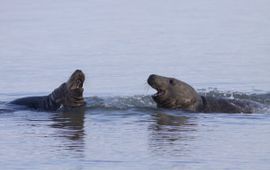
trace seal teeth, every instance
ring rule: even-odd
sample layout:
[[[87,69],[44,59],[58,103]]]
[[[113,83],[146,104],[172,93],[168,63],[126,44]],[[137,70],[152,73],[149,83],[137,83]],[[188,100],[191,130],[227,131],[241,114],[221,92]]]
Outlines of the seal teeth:
[[[76,81],[76,86],[77,88],[81,88],[83,85],[83,81],[79,79]]]
[[[165,94],[165,91],[160,89],[157,89],[157,93],[153,95],[155,96],[153,97],[156,97],[161,96]]]
[[[81,81],[79,80],[77,80],[77,88],[79,88],[81,84]]]

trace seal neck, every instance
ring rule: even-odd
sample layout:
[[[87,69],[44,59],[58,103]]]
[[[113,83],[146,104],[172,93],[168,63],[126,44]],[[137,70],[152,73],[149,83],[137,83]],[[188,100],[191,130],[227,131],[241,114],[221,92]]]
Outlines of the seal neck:
[[[56,107],[60,107],[62,104],[64,99],[65,91],[66,83],[61,84],[58,88],[57,88],[48,96],[49,98],[49,103],[52,105]]]
[[[198,108],[198,111],[202,112],[206,110],[207,105],[207,101],[205,97],[204,96],[200,96],[201,100],[201,103]]]

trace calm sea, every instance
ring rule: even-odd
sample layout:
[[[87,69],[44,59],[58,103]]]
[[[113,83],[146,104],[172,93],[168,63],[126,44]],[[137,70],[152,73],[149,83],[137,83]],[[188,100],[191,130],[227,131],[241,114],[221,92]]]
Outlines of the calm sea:
[[[186,113],[181,111],[157,109],[150,95],[156,92],[146,84],[147,77],[152,73],[175,77],[187,82],[203,93],[230,96],[257,99],[270,106],[270,0],[264,0],[152,0],[83,0],[79,1],[65,0],[0,0],[0,128],[0,169],[68,169],[72,170],[93,169],[141,169],[197,170],[235,169],[270,170],[270,111],[268,107],[259,113],[249,114],[232,114],[216,113],[212,114],[194,113]],[[65,81],[75,69],[82,69],[86,75],[85,96],[88,104],[84,110],[48,112],[38,112],[30,110],[18,110],[11,107],[6,103],[21,96],[46,95]]]

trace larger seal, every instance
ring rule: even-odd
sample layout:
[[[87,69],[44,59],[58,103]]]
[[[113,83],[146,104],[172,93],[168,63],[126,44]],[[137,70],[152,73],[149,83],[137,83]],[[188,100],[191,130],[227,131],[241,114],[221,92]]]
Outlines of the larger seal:
[[[199,95],[193,87],[186,83],[180,80],[173,78],[156,75],[150,75],[147,81],[149,85],[153,88],[157,90],[157,93],[152,96],[153,100],[156,102],[158,107],[175,109],[178,108],[189,111],[196,112],[212,112],[233,113],[251,113],[261,106],[260,104],[252,101],[232,99],[219,98],[203,96]]]
[[[69,108],[78,107],[85,105],[85,102],[83,96],[83,84],[85,80],[85,76],[83,72],[80,70],[75,70],[68,80],[68,81],[62,84],[51,93],[49,95],[45,96],[38,96],[26,97],[18,99],[15,100],[11,102],[11,104],[22,105],[31,108],[39,110],[49,110],[53,111],[58,109],[61,107]]]

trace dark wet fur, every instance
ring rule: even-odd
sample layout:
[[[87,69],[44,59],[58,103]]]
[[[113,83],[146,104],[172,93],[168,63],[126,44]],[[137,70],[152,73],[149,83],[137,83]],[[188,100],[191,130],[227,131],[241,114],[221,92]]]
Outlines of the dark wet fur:
[[[170,108],[174,109],[178,108],[189,111],[198,112],[205,112],[209,113],[213,112],[232,113],[251,113],[255,112],[261,108],[263,108],[262,104],[252,101],[246,100],[232,99],[228,99],[219,97],[201,96],[189,85],[182,81],[172,78],[155,75],[150,75],[147,81],[149,85],[158,91],[158,93],[152,96],[153,100],[156,102],[158,107],[165,108]]]
[[[28,97],[17,99],[11,102],[11,104],[21,105],[30,108],[38,110],[44,110],[53,111],[59,109],[61,106],[66,107],[79,107],[85,105],[84,99],[83,96],[83,91],[84,75],[82,71],[80,70],[76,70],[71,76],[67,82],[62,84],[57,88],[50,94],[47,96],[36,96]]]
[[[214,112],[233,113],[251,113],[255,112],[261,108],[263,108],[262,104],[253,101],[245,100],[233,99],[229,99],[213,97],[205,97],[206,101],[206,103],[200,111],[203,112]]]

